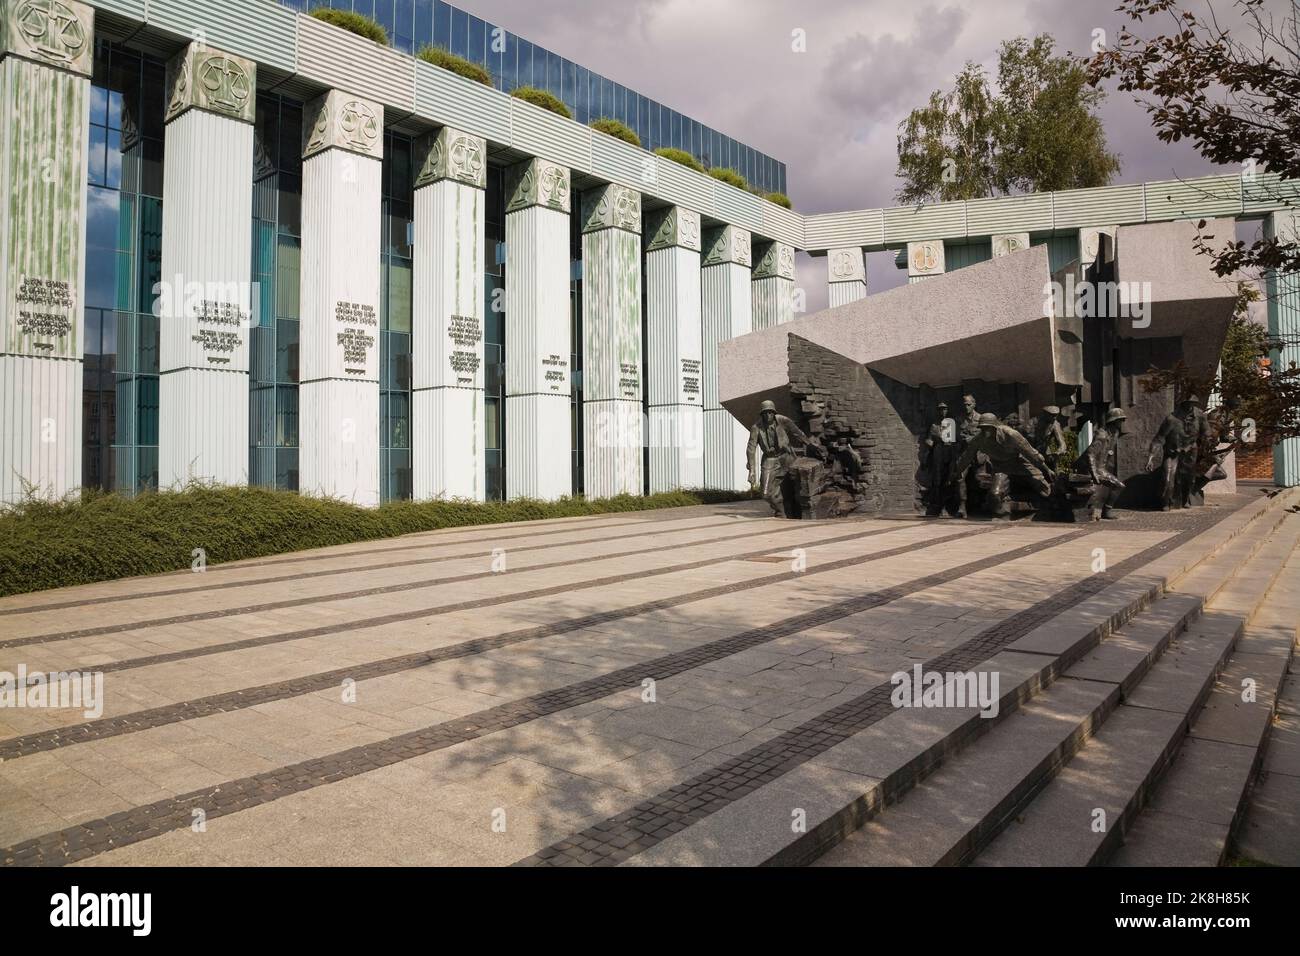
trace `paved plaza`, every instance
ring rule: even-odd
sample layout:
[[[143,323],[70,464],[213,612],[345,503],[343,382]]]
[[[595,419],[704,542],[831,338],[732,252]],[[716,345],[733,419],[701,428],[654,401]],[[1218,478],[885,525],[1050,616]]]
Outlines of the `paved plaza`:
[[[710,862],[710,854],[785,838],[790,822],[726,812],[754,794],[788,790],[788,804],[810,813],[851,800],[867,778],[822,759],[897,714],[889,675],[917,664],[943,671],[974,669],[1001,654],[1004,685],[1019,642],[1121,588],[1247,509],[1245,497],[1228,497],[1204,509],[1089,525],[902,519],[772,520],[762,502],[449,530],[0,600],[0,670],[103,672],[102,714],[87,718],[81,708],[0,709],[0,860],[7,864],[584,864]]]

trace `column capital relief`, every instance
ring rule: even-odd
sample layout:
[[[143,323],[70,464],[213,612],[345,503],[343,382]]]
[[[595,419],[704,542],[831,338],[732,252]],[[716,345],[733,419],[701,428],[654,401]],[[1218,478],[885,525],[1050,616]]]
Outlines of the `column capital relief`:
[[[195,41],[188,44],[168,62],[166,73],[167,104],[164,121],[169,122],[191,109],[198,109],[238,121],[253,123],[255,116],[256,92],[256,65],[254,61],[227,53]]]
[[[339,90],[331,90],[304,106],[303,123],[304,138],[303,155],[304,160],[332,148],[336,148],[376,159],[382,159],[383,147],[384,110],[382,105]]]
[[[413,185],[417,188],[443,180],[450,180],[478,188],[487,188],[486,139],[448,127],[424,134],[417,138],[414,145],[417,170]]]
[[[773,240],[762,247],[753,268],[753,278],[757,279],[778,277],[793,280],[795,276],[794,249],[792,245]]]
[[[732,263],[749,267],[752,263],[751,235],[748,231],[736,226],[728,225],[711,229],[704,233],[703,242],[703,265],[707,266],[728,263]]]
[[[1114,253],[1113,241],[1116,235],[1118,226],[1112,225],[1108,226],[1100,226],[1084,227],[1079,230],[1079,248],[1081,264],[1086,267],[1095,262],[1100,250],[1100,236],[1104,234],[1110,237],[1112,241],[1111,254]]]
[[[701,252],[701,218],[699,214],[679,206],[672,206],[646,213],[644,233],[647,251],[666,248],[679,247],[697,252]]]
[[[865,256],[861,247],[848,247],[828,249],[827,258],[828,282],[866,282]]]
[[[913,277],[943,274],[945,270],[945,248],[942,240],[926,240],[907,243],[908,276]]]
[[[635,233],[639,237],[642,229],[641,194],[631,188],[617,184],[607,184],[583,193],[581,204],[581,224],[583,234],[613,228]]]
[[[534,206],[541,206],[568,214],[571,210],[571,174],[568,168],[540,158],[533,158],[509,167],[506,173],[507,212],[519,211]]]
[[[0,0],[0,57],[11,55],[88,77],[93,73],[94,38],[94,8],[77,0]]]
[[[1028,249],[1030,245],[1030,235],[1027,231],[1022,233],[1000,234],[995,234],[991,237],[992,257],[997,258]]]

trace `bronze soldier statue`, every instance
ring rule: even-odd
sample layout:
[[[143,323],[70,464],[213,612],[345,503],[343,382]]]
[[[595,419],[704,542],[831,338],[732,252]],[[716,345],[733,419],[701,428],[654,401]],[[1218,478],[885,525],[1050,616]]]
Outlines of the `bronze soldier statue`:
[[[794,464],[796,458],[795,445],[802,446],[821,451],[820,447],[803,433],[791,419],[776,412],[775,404],[771,401],[762,401],[759,419],[751,429],[746,454],[750,485],[758,484],[764,497],[772,508],[775,517],[786,517],[782,486],[783,480]],[[761,449],[761,483],[755,468],[754,457],[755,449]]]
[[[1074,466],[1074,472],[1089,479],[1091,483],[1084,488],[1089,494],[1088,504],[1090,521],[1117,519],[1112,507],[1113,501],[1126,486],[1115,474],[1111,466],[1111,456],[1124,432],[1126,414],[1120,407],[1108,410],[1102,427],[1097,428],[1092,442],[1084,454],[1080,455]]]
[[[1010,515],[1010,493],[1013,480],[1029,487],[1040,496],[1047,497],[1051,495],[1053,472],[1035,448],[1017,431],[1000,423],[993,413],[984,413],[979,417],[977,434],[968,444],[953,468],[952,474],[961,494],[960,516],[966,516],[965,474],[973,464],[987,464],[990,473],[985,490],[988,506],[995,519],[1008,519]]]
[[[948,419],[948,403],[940,402],[937,407],[938,420],[930,426],[923,442],[921,466],[925,492],[926,512],[928,516],[939,516],[946,509],[953,514],[957,513],[959,505],[951,480],[952,465],[957,455],[956,430],[957,423]]]
[[[976,408],[976,399],[970,394],[963,396],[963,406],[962,417],[958,423],[960,446],[963,450],[967,443],[978,435],[980,415]]]
[[[1059,468],[1068,451],[1062,425],[1063,415],[1058,405],[1048,405],[1043,408],[1035,423],[1033,431],[1033,439],[1036,449],[1054,469]]]
[[[1147,471],[1155,470],[1155,457],[1158,451],[1163,455],[1161,490],[1162,510],[1168,511],[1175,507],[1189,508],[1194,490],[1195,466],[1209,445],[1211,439],[1208,420],[1197,395],[1193,394],[1186,397],[1162,423],[1151,443],[1147,465]]]

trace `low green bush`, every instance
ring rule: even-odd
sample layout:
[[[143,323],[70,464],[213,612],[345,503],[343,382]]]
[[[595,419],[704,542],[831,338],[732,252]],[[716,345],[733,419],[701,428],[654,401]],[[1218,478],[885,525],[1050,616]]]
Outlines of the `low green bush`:
[[[685,150],[669,147],[661,147],[655,150],[655,154],[680,164],[700,173],[706,173],[705,168],[695,157]]]
[[[770,192],[765,194],[764,198],[771,203],[781,206],[787,209],[792,209],[792,202],[784,193],[778,192]]]
[[[397,501],[370,510],[342,502],[261,488],[214,487],[195,484],[181,491],[146,492],[133,497],[95,492],[55,503],[35,497],[0,512],[0,596],[133,576],[190,569],[200,548],[207,563],[212,564],[453,527],[686,506],[747,499],[751,495],[709,490],[667,492],[646,497],[622,496],[605,499],[565,498],[551,503],[528,499],[479,503],[455,500]]]
[[[388,47],[389,41],[385,28],[375,20],[353,11],[341,10],[325,7],[320,7],[310,11],[309,15],[314,18],[333,25]]]
[[[521,86],[512,91],[510,95],[557,114],[566,118],[572,119],[572,113],[563,101],[548,91],[530,86]]]
[[[590,124],[591,128],[629,143],[637,147],[642,147],[642,142],[636,132],[619,120],[607,117],[595,120]]]
[[[421,60],[469,79],[489,86],[493,85],[491,75],[487,69],[480,65],[453,53],[442,47],[431,45],[424,45],[415,56]]]
[[[749,190],[749,185],[745,177],[734,169],[718,167],[713,167],[708,170],[708,174],[712,177],[739,189],[745,190]]]

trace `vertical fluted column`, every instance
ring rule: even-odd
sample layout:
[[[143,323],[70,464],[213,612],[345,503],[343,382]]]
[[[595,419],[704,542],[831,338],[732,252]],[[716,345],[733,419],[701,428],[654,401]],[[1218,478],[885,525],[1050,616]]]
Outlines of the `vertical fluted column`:
[[[646,216],[645,235],[647,425],[649,430],[650,493],[680,489],[704,486],[703,441],[700,214],[675,205]]]
[[[44,495],[61,497],[81,485],[83,355],[88,128],[90,80],[93,64],[93,9],[75,0],[63,0],[58,4],[0,4],[0,128],[0,407],[0,502],[16,502],[24,496],[26,481]],[[21,25],[16,22],[19,5],[25,11]]]
[[[1274,358],[1275,366],[1280,369],[1286,369],[1294,365],[1300,366],[1300,273],[1274,274],[1267,276],[1268,296],[1268,320],[1270,335],[1282,341],[1282,347]],[[1275,443],[1274,448],[1274,482],[1280,486],[1290,487],[1300,484],[1300,439],[1291,438]],[[1295,245],[1300,242],[1300,215],[1293,209],[1271,212],[1266,220],[1265,233],[1268,238],[1275,238],[1285,244]]]
[[[757,331],[791,321],[794,317],[793,304],[795,268],[793,246],[776,240],[754,248],[755,258],[752,275],[753,297],[753,329]]]
[[[247,484],[249,467],[249,345],[252,301],[251,268],[253,152],[256,73],[254,62],[192,42],[169,62],[164,154],[165,177],[159,317],[159,486],[183,486],[189,479],[228,485]]]
[[[305,137],[302,194],[302,252],[300,294],[300,489],[306,493],[331,496],[371,507],[379,503],[379,376],[380,236],[383,106],[334,90],[307,105],[303,123]]]
[[[945,248],[942,240],[928,240],[916,242],[910,242],[907,247],[908,277],[909,284],[937,275],[943,274],[945,270]]]
[[[538,158],[511,167],[506,178],[506,277],[505,288],[506,412],[506,497],[552,500],[572,493],[572,474],[570,262],[570,170]]]
[[[751,264],[751,237],[749,231],[733,226],[726,226],[709,231],[704,237],[701,275],[704,447],[704,486],[710,488],[743,491],[749,487],[744,453],[748,438],[747,429],[719,404],[717,343],[753,331]]]
[[[861,247],[831,248],[827,254],[828,288],[828,304],[832,308],[865,298],[867,291],[867,280],[864,254]]]
[[[586,192],[582,197],[583,311],[584,356],[583,379],[584,489],[588,498],[643,493],[641,277],[641,194],[622,185],[610,184]]]
[[[484,500],[484,472],[483,291],[485,230],[486,140],[445,127],[418,139],[415,154],[412,345],[412,433],[413,497],[417,500],[442,497]]]

